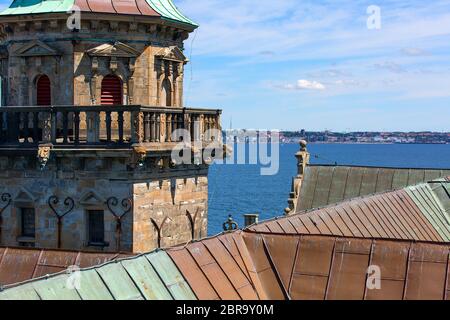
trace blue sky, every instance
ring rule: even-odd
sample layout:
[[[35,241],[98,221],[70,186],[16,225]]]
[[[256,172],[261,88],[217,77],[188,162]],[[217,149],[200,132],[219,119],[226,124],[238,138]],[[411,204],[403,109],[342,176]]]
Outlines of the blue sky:
[[[173,0],[186,15],[200,24],[200,28],[186,41],[186,53],[192,62],[187,65],[185,80],[185,106],[220,108],[224,110],[223,121],[224,127],[228,127],[232,118],[234,128],[331,130],[342,131],[365,130],[425,130],[450,131],[450,0],[419,1],[357,0],[342,1],[298,0]],[[381,30],[367,29],[367,9],[371,4],[381,8]],[[10,1],[0,0],[0,6],[6,6]]]
[[[187,106],[218,107],[224,109],[223,124],[227,128],[232,118],[234,128],[333,130],[341,131],[360,130],[425,130],[450,131],[450,1],[386,1],[250,0],[174,0],[178,7],[187,15],[201,25],[186,43],[186,53],[192,60],[186,71],[185,102]],[[367,29],[367,9],[371,4],[381,8],[381,30]]]

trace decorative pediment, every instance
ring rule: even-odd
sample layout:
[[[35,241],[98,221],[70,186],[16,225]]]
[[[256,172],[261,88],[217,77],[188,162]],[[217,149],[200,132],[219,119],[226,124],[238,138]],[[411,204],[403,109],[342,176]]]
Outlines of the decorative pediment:
[[[183,53],[179,48],[175,46],[170,46],[172,47],[162,48],[156,55],[156,57],[160,59],[186,63],[189,61]]]
[[[33,203],[35,200],[35,196],[25,188],[21,188],[15,198],[14,197],[14,202],[19,203]]]
[[[141,53],[135,49],[121,42],[117,42],[113,44],[103,44],[94,48],[87,50],[88,55],[93,56],[111,57],[134,58],[138,57]]]
[[[102,206],[104,205],[106,200],[101,196],[96,193],[95,191],[90,190],[86,192],[81,196],[79,203],[84,206]]]
[[[38,40],[34,40],[24,45],[13,53],[14,56],[25,57],[30,57],[51,56],[58,56],[61,54],[56,50],[54,49],[42,42]]]

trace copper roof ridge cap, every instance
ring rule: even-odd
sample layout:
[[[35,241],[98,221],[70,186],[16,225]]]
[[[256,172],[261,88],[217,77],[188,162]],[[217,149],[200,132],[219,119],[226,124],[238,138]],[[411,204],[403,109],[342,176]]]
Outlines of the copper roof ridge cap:
[[[253,234],[266,235],[280,236],[295,237],[310,238],[314,237],[329,238],[342,239],[357,240],[380,241],[392,242],[401,243],[429,244],[433,245],[448,246],[450,247],[450,241],[446,241],[442,242],[438,241],[429,241],[413,239],[388,238],[376,237],[347,236],[340,235],[320,234],[304,234],[282,233],[277,233],[260,231],[250,230],[244,230],[245,233]]]
[[[184,244],[180,244],[175,246],[164,248],[161,250],[168,251],[180,251],[186,249],[186,247],[192,244],[199,243],[209,240],[216,239],[224,235],[231,234],[237,234],[241,232],[245,231],[246,228],[241,228],[243,229],[239,229],[228,231],[224,231],[215,235],[212,235],[204,238],[191,240],[187,242]]]

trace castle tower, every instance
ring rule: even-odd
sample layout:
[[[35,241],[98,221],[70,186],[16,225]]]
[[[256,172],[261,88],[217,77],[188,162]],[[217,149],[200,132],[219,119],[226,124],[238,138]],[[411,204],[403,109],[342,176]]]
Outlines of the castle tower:
[[[0,124],[0,246],[26,246],[83,250],[122,251],[141,252],[182,243],[207,236],[208,164],[201,160],[178,164],[170,155],[175,146],[183,145],[181,154],[193,151],[199,154],[212,144],[220,145],[220,134],[211,134],[210,129],[220,130],[220,109],[186,109],[183,104],[183,69],[188,60],[183,52],[183,43],[198,26],[182,14],[170,0],[15,0],[8,9],[0,13],[0,77],[1,91]],[[183,129],[190,135],[181,137],[176,129]]]

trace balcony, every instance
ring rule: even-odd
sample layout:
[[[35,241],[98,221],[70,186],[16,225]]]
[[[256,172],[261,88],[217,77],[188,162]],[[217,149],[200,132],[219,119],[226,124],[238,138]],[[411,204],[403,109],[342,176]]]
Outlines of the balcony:
[[[220,137],[212,136],[210,129],[221,130],[220,120],[221,110],[160,107],[154,107],[134,105],[126,106],[60,106],[0,107],[0,154],[9,151],[22,152],[35,150],[41,145],[51,145],[53,150],[69,150],[92,149],[96,150],[129,149],[137,145],[143,146],[148,149],[167,150],[183,139],[178,136],[176,129],[185,129],[189,134],[191,141],[206,143],[214,140],[218,141]]]

